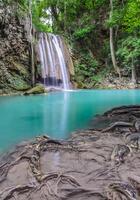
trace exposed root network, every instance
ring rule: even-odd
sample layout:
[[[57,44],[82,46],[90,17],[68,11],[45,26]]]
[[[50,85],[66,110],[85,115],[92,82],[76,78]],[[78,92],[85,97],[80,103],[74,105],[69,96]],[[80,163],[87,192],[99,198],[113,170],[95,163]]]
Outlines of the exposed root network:
[[[66,141],[60,141],[51,139],[47,136],[41,136],[32,141],[17,146],[15,150],[5,155],[2,155],[0,159],[0,200],[21,200],[25,199],[32,200],[46,200],[44,199],[53,200],[100,200],[136,200],[140,199],[140,158],[139,154],[140,150],[140,106],[128,106],[113,109],[98,117],[95,119],[96,123],[96,130],[94,126],[87,130],[81,130],[72,134],[72,137]],[[102,128],[98,129],[98,125],[104,120],[107,124]]]

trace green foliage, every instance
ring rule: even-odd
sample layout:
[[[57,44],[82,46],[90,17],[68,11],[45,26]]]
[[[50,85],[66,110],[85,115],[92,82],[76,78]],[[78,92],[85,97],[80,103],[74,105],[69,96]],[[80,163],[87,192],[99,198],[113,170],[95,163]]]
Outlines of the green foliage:
[[[90,33],[91,35],[93,28],[94,30],[94,26],[86,26],[88,27],[80,28],[76,30],[75,31],[73,35],[75,38],[76,39],[81,39],[85,38],[89,36]]]
[[[128,0],[128,2],[126,6],[126,10],[123,21],[123,25],[124,25],[127,31],[132,33],[134,31],[138,31],[136,30],[140,29],[140,0]]]
[[[98,76],[96,76],[97,68],[98,70],[99,65],[98,61],[91,56],[88,52],[81,52],[80,57],[79,55],[79,60],[76,61],[75,66],[75,79],[78,84],[83,85],[83,87],[86,87],[87,89],[86,84],[87,86],[87,83],[89,88],[92,84],[92,86],[97,82],[100,80]]]
[[[134,60],[134,64],[138,62],[140,57],[140,38],[136,37],[135,37],[130,36],[125,39],[123,39],[119,41],[119,45],[117,53],[118,56],[120,61],[123,66],[124,67],[125,67],[130,70],[131,69],[132,59]]]
[[[123,4],[121,4],[119,0],[114,0],[113,3],[113,10],[111,18],[110,17],[107,21],[107,25],[110,26],[116,26],[121,25],[126,31],[131,32],[132,32],[139,29],[140,27],[140,0],[128,0],[123,2]]]
[[[48,1],[44,0],[32,0],[32,13],[33,23],[37,30],[43,32],[52,32],[51,24],[49,23],[50,19],[51,18],[50,13],[46,12],[47,7],[48,5]]]
[[[107,18],[106,25],[109,27],[115,27],[121,24],[124,16],[125,9],[121,7],[122,8],[118,8],[118,6],[113,12],[111,17],[108,19]]]
[[[120,67],[129,71],[130,71],[132,59],[134,60],[134,64],[137,64],[139,62],[140,54],[140,32],[139,34],[140,26],[140,0],[112,0],[113,6],[111,10],[110,1],[108,0],[48,0],[32,0],[32,7],[31,7],[33,23],[38,31],[48,32],[52,32],[58,34],[62,34],[70,43],[73,49],[77,52],[76,55],[78,55],[75,62],[75,71],[76,75],[75,77],[76,81],[84,87],[93,87],[97,83],[101,82],[103,76],[102,72],[106,73],[108,64],[110,68],[112,68],[110,56],[109,35],[109,28],[112,27],[114,32],[113,33],[114,45],[116,52],[115,52],[117,63]],[[24,13],[29,14],[29,0],[15,0],[19,6],[20,10],[19,14],[21,15]],[[14,2],[12,0],[2,0],[8,3]]]

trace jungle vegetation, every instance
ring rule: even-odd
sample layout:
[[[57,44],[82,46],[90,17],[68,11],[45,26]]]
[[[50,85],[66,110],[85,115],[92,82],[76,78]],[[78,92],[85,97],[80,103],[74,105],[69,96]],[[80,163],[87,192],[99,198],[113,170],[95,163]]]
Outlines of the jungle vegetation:
[[[137,83],[140,75],[140,69],[139,71],[140,64],[139,59],[140,61],[140,0],[69,0],[16,0],[19,6],[20,14],[28,13],[32,19],[33,25],[38,31],[50,32],[63,35],[69,43],[75,66],[75,77],[72,78],[82,87],[88,88],[92,87],[101,81],[102,77],[107,76],[110,72],[116,77],[129,77],[133,83]],[[3,0],[10,4],[13,0]]]

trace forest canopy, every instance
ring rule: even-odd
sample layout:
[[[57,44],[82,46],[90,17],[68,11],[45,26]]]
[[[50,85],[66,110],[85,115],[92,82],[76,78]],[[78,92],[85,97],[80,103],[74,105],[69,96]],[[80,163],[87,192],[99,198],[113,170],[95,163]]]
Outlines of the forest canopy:
[[[44,32],[50,32],[63,35],[69,43],[74,56],[75,71],[76,75],[74,78],[79,85],[85,82],[91,83],[90,86],[84,83],[83,87],[93,87],[96,83],[100,82],[101,78],[110,72],[119,77],[124,76],[132,77],[132,80],[135,84],[138,80],[138,76],[140,76],[139,68],[140,48],[140,0],[81,0],[31,0],[33,1],[25,0],[16,0],[23,13],[28,13],[31,8],[33,26],[39,31]],[[4,0],[8,3],[12,2],[12,0]]]

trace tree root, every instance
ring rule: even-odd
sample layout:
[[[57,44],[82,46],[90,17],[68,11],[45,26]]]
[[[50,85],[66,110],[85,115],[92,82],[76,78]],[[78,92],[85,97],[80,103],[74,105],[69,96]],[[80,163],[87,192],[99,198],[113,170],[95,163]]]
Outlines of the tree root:
[[[35,194],[40,195],[40,199],[66,200],[72,199],[80,199],[82,200],[88,198],[110,200],[129,200],[127,199],[136,200],[140,194],[140,179],[132,180],[133,176],[136,172],[135,169],[138,169],[140,165],[139,162],[139,145],[137,145],[140,137],[139,130],[139,117],[132,117],[140,115],[140,106],[134,107],[122,107],[118,109],[114,109],[104,115],[111,121],[114,116],[117,121],[101,131],[92,130],[82,131],[79,135],[79,139],[76,134],[70,139],[66,141],[59,141],[51,139],[47,136],[43,136],[36,138],[36,141],[29,143],[23,147],[18,147],[16,151],[3,159],[1,159],[0,172],[0,178],[1,176],[0,184],[3,188],[7,183],[11,186],[11,178],[20,163],[25,162],[28,163],[27,176],[21,178],[21,180],[30,182],[28,184],[9,187],[0,193],[0,199],[3,200],[16,199],[16,200],[20,199],[20,195],[26,196],[26,198],[32,200]],[[52,171],[56,164],[59,170],[44,174],[43,170],[46,165],[46,156],[50,160],[52,155],[57,155],[56,151],[59,152],[60,159],[58,164],[58,156],[54,163],[54,167],[49,165],[53,163],[52,159],[47,164],[48,170]],[[131,149],[132,144],[138,147],[137,151],[135,153],[133,148]],[[85,177],[86,183],[86,187],[91,189],[86,189],[82,184]],[[119,165],[112,165],[112,161],[117,161],[119,161]],[[132,171],[132,179],[128,178],[129,174],[129,170]],[[109,185],[107,189],[99,187],[106,185],[107,183]],[[125,177],[122,173],[125,173],[125,169],[128,169]],[[116,130],[117,128],[117,137],[113,134]],[[24,164],[20,168],[26,169]],[[109,132],[107,139],[106,137],[106,132]],[[18,176],[17,175],[13,181],[17,180]],[[122,138],[122,132],[126,136]],[[16,165],[18,165],[12,170],[10,169]],[[125,183],[126,177],[129,182]],[[70,163],[65,163],[65,159]],[[120,118],[121,114],[125,115]],[[114,151],[112,147],[118,147],[114,149]],[[130,158],[130,154],[134,157]],[[124,164],[126,168],[122,168]],[[93,185],[94,190],[91,190]],[[134,162],[134,158],[136,158],[135,163]],[[111,139],[112,143],[108,140]],[[62,157],[62,164],[61,161],[61,155]],[[127,119],[125,122],[125,116]],[[27,150],[22,151],[23,149]]]
[[[87,198],[88,197],[93,197],[91,198],[96,197],[100,197],[100,199],[104,200],[108,200],[106,196],[105,196],[101,193],[96,191],[84,188],[76,188],[74,189],[65,189],[66,193],[67,192],[69,193],[65,196],[64,200],[68,200],[70,198],[75,199],[75,196],[81,195],[81,197],[85,197],[86,200]]]
[[[106,112],[105,112],[103,116],[109,116],[110,117],[116,115],[120,115],[129,114],[133,112],[136,112],[134,113],[139,112],[140,112],[140,105],[134,105],[130,106],[125,106],[113,108],[113,109]]]
[[[34,189],[34,186],[30,185],[22,185],[24,186],[19,185],[18,186],[11,188],[7,189],[0,193],[1,199],[2,200],[7,200],[13,197],[14,193],[18,193],[17,192],[21,194],[21,193],[25,193],[29,191],[30,190]]]
[[[103,133],[112,131],[116,128],[125,127],[131,127],[134,125],[132,123],[124,122],[116,122],[110,125],[110,126],[106,128],[101,131]]]
[[[124,183],[120,182],[121,183],[111,183],[108,187],[109,191],[108,189],[107,195],[110,200],[110,194],[112,194],[113,199],[112,197],[111,199],[115,200],[116,199],[117,199],[116,197],[114,198],[114,194],[115,192],[115,197],[116,195],[117,193],[118,197],[124,196],[127,198],[125,199],[133,200],[137,200],[138,198],[136,189],[129,184],[128,183]]]
[[[42,180],[40,181],[48,181],[54,179],[58,179],[59,180],[58,183],[60,183],[62,181],[70,183],[72,185],[78,187],[76,186],[80,186],[80,185],[73,176],[66,175],[57,173],[49,173],[47,174],[43,176],[42,175]]]

